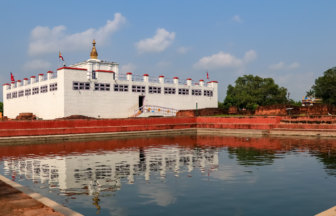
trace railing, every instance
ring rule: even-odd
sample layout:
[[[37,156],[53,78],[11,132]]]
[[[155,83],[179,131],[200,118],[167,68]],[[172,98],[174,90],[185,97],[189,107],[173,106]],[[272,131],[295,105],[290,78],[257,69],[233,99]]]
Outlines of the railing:
[[[143,82],[144,81],[143,76],[139,75],[132,75],[132,81]]]
[[[115,79],[118,80],[127,80],[127,75],[125,74],[119,74],[119,73],[115,75]]]
[[[169,78],[165,78],[164,81],[164,83],[174,84],[174,79]]]
[[[56,79],[57,77],[57,72],[53,73],[50,78],[51,79]]]
[[[178,83],[180,85],[186,85],[187,84],[187,80],[179,80]]]
[[[153,77],[149,76],[148,79],[149,82],[155,83],[159,83],[159,78],[157,77]]]
[[[134,117],[136,117],[143,113],[147,113],[160,114],[165,115],[176,116],[176,114],[179,110],[176,109],[159,106],[153,105],[143,105],[143,106],[139,108],[134,110]]]

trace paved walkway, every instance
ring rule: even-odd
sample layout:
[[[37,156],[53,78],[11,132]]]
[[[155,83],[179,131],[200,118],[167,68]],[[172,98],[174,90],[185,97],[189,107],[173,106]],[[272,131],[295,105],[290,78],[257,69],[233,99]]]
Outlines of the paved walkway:
[[[5,215],[18,216],[56,216],[64,216],[64,215],[54,211],[52,208],[46,206],[40,202],[23,193],[17,189],[12,187],[4,182],[0,180],[0,214],[1,216]]]

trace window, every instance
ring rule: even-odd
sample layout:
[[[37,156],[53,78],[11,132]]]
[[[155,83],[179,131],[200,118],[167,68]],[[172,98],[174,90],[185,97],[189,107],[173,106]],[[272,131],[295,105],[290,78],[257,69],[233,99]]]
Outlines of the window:
[[[201,90],[192,90],[192,95],[199,96],[201,96],[202,95]]]
[[[73,90],[90,90],[90,83],[88,82],[73,82]]]
[[[124,92],[128,92],[128,85],[124,85],[116,84],[114,86],[114,91]]]
[[[13,92],[12,94],[12,98],[17,98],[17,92]]]
[[[189,89],[181,88],[179,90],[179,95],[189,95]]]
[[[31,89],[25,89],[25,96],[27,96],[31,95]]]
[[[52,83],[54,84],[50,84],[49,87],[49,91],[57,91],[57,83]]]
[[[95,90],[100,91],[98,90],[103,91],[110,91],[110,84],[95,83]]]
[[[92,79],[97,79],[96,76],[96,72],[94,71],[92,71]]]
[[[204,90],[204,96],[212,97],[213,95],[213,91],[209,90]]]
[[[161,87],[159,87],[149,86],[149,93],[160,94],[161,94]]]
[[[39,88],[41,89],[40,92],[43,93],[47,93],[48,91],[48,86],[46,85],[42,86]]]
[[[171,88],[165,87],[164,90],[164,94],[176,94],[176,89],[175,88]]]
[[[24,91],[22,90],[18,92],[18,97],[23,97],[24,95]]]
[[[32,95],[38,94],[39,93],[39,89],[40,88],[36,87],[32,89]]]
[[[140,86],[132,85],[132,92],[136,92],[145,93],[145,86]]]
[[[7,99],[11,99],[11,93],[7,93]]]

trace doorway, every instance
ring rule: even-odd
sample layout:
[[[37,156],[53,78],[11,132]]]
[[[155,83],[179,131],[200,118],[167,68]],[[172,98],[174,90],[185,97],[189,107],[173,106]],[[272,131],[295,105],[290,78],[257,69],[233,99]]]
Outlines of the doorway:
[[[139,108],[143,106],[144,104],[144,102],[145,96],[139,96]]]

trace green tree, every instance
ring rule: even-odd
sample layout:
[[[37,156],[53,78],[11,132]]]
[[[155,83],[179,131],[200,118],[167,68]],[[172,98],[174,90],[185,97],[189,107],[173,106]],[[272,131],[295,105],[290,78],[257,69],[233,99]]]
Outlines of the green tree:
[[[315,80],[315,85],[312,86],[312,91],[315,92],[315,97],[321,98],[323,103],[329,104],[336,105],[336,84],[335,86],[336,80],[336,67],[333,67],[324,72],[324,75],[320,77]]]
[[[0,102],[0,112],[3,113],[3,102]]]
[[[287,89],[279,86],[273,82],[275,81],[271,78],[262,78],[258,76],[248,75],[244,75],[243,77],[239,77],[235,82],[235,86],[229,85],[227,91],[227,95],[224,101],[224,106],[227,108],[231,106],[237,106],[240,108],[245,108],[250,110],[254,110],[259,106],[274,104],[284,104],[288,102],[286,97],[287,93]]]
[[[312,89],[308,91],[307,90],[306,95],[307,97],[314,96],[315,96],[315,93]]]
[[[224,104],[218,101],[218,108],[225,108]]]
[[[302,101],[298,100],[300,101],[295,101],[292,99],[290,99],[289,102],[290,105],[297,106],[302,106]]]

